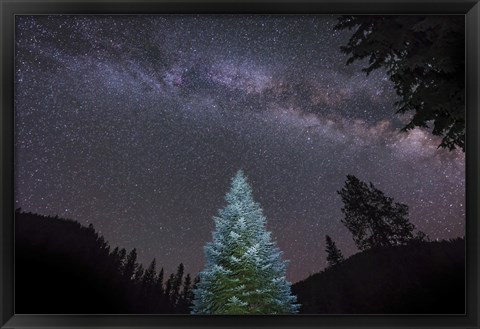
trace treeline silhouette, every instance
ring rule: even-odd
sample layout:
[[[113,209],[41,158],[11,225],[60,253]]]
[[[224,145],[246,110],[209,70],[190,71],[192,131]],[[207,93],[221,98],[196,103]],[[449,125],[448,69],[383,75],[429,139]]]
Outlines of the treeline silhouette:
[[[135,249],[127,253],[125,249],[116,248],[111,251],[109,244],[94,229],[92,225],[85,227],[72,220],[22,212],[18,208],[15,220],[15,301],[16,313],[29,314],[41,313],[47,314],[81,313],[86,314],[143,314],[147,313],[168,314],[190,313],[190,307],[193,296],[192,289],[195,283],[188,273],[185,276],[183,263],[179,265],[176,272],[164,278],[164,269],[157,271],[155,258],[146,269],[138,263]]]
[[[405,245],[372,248],[354,255],[343,261],[305,279],[292,286],[292,293],[296,295],[301,306],[300,314],[463,314],[465,310],[465,242],[462,237],[453,240],[436,242],[415,241]]]
[[[361,252],[346,259],[330,236],[326,236],[326,250],[329,267],[292,286],[292,293],[297,296],[301,314],[463,314],[465,310],[465,242],[463,238],[438,242],[428,242],[424,234],[414,234],[415,227],[407,220],[407,206],[394,202],[371,184],[367,185],[352,176],[346,182],[344,191],[353,191],[344,198],[345,221],[353,224],[356,220],[362,225],[351,225],[350,230]],[[15,228],[15,276],[16,314],[188,314],[192,303],[194,286],[199,281],[184,273],[184,265],[180,263],[175,273],[165,274],[162,267],[158,272],[155,258],[145,269],[137,260],[136,248],[130,251],[118,248],[112,250],[107,242],[95,230],[92,225],[86,227],[73,220],[16,211]],[[393,226],[403,228],[392,230],[389,221],[392,217],[384,209],[403,210]]]

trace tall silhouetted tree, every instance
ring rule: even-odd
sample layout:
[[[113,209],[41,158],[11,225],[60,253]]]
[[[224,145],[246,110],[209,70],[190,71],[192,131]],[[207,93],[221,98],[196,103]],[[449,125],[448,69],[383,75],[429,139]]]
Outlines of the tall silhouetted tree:
[[[193,298],[192,285],[191,287],[192,283],[191,277],[188,273],[185,277],[182,288],[180,297],[179,297],[176,308],[176,313],[185,313],[189,311],[190,304],[192,303]]]
[[[191,301],[193,296],[192,293],[191,289],[192,287],[192,282],[190,274],[187,274],[187,275],[185,278],[182,291],[182,296],[183,300],[190,301]]]
[[[154,258],[145,272],[142,279],[142,285],[149,288],[153,287],[154,283],[155,283],[156,273],[156,262],[155,258]]]
[[[113,251],[111,253],[112,257],[118,261],[119,255],[119,248],[117,247],[115,247]]]
[[[124,268],[123,275],[126,280],[129,280],[133,278],[137,269],[138,264],[136,263],[137,257],[136,250],[135,248],[128,254]]]
[[[335,29],[356,29],[347,44],[340,49],[350,56],[346,64],[366,58],[370,59],[364,71],[368,74],[374,70],[382,68],[387,72],[400,98],[396,104],[398,113],[414,112],[411,121],[402,129],[406,131],[418,127],[427,127],[433,123],[432,134],[443,137],[440,147],[451,149],[458,147],[465,151],[465,21],[463,16],[455,15],[446,16],[434,15],[427,16],[411,15],[389,15],[385,16],[363,15],[359,16],[341,16]]]
[[[118,255],[118,259],[119,263],[118,270],[123,273],[124,268],[126,263],[126,250],[127,249],[123,248],[119,251]]]
[[[214,217],[215,223],[215,232],[213,232],[213,242],[207,244],[205,248],[206,260],[206,267],[200,274],[200,280],[194,291],[194,302],[193,313],[198,314],[276,314],[297,313],[299,305],[295,304],[297,298],[291,294],[290,283],[285,279],[286,262],[281,259],[281,253],[265,227],[266,221],[260,205],[253,200],[252,191],[243,172],[240,169],[232,180],[231,187],[225,198],[227,206],[219,211],[218,217]]]
[[[164,293],[163,284],[164,275],[164,271],[163,267],[162,267],[157,276],[156,281],[157,292],[160,294],[162,294]]]
[[[177,271],[175,275],[171,284],[170,303],[175,307],[180,297],[180,290],[182,286],[183,277],[184,273],[184,266],[181,262],[177,268]]]
[[[173,273],[172,273],[167,280],[165,284],[165,288],[164,301],[171,313],[173,310],[173,303],[171,302],[172,298],[172,285],[175,279],[175,277]]]
[[[330,267],[338,264],[344,261],[344,257],[342,253],[338,248],[335,243],[331,238],[330,236],[326,235],[326,245],[327,261]]]
[[[349,229],[358,248],[362,250],[380,246],[389,246],[403,244],[415,239],[423,240],[425,236],[424,232],[419,232],[415,237],[414,233],[415,227],[408,219],[408,206],[404,204],[394,202],[393,198],[385,196],[383,192],[379,190],[371,183],[369,185],[352,175],[348,175],[344,187],[338,192],[342,199],[344,205],[342,209],[344,216],[342,223]]]
[[[135,284],[140,285],[143,279],[143,278],[145,271],[142,263],[138,264],[136,271],[134,275]]]

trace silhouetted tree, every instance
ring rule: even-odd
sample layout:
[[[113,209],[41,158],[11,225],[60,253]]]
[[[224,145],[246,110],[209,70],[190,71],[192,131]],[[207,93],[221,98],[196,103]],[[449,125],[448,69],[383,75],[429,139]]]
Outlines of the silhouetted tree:
[[[126,250],[127,249],[123,248],[119,251],[118,256],[118,261],[119,263],[118,270],[123,273],[124,268],[126,263]]]
[[[124,253],[122,258],[122,253],[117,246],[110,254],[105,257],[108,260],[102,263],[106,264],[106,272],[110,275],[112,276],[112,280],[114,280],[118,283],[122,280],[121,277],[122,269],[122,264],[124,260],[123,257],[125,256]],[[124,249],[121,250],[125,251]]]
[[[191,301],[193,296],[191,289],[192,287],[191,285],[192,283],[190,274],[187,274],[185,278],[182,291],[183,291],[182,297],[184,300]]]
[[[148,288],[150,288],[154,286],[156,275],[156,262],[155,258],[154,258],[145,272],[142,279],[142,285]]]
[[[116,259],[117,260],[118,260],[119,254],[119,248],[117,247],[115,247],[111,254],[112,254],[112,257]]]
[[[156,281],[157,293],[163,295],[164,291],[163,287],[164,271],[163,267],[162,267],[157,276]]]
[[[443,137],[440,147],[451,149],[458,147],[465,151],[465,38],[465,21],[463,16],[448,16],[432,15],[428,16],[410,15],[395,15],[379,16],[369,15],[353,16],[349,15],[339,17],[336,29],[356,29],[345,46],[341,47],[342,52],[351,55],[346,64],[369,57],[368,66],[362,70],[368,73],[380,68],[385,69],[401,99],[396,103],[398,113],[415,112],[410,121],[402,130],[406,131],[418,127],[428,127],[431,122],[433,126],[432,134]]]
[[[126,261],[126,263],[124,267],[123,275],[126,280],[129,280],[133,278],[135,273],[137,269],[138,264],[136,262],[137,258],[136,249],[134,248],[128,255]]]
[[[338,248],[335,243],[331,238],[330,236],[326,235],[326,245],[327,261],[329,265],[329,267],[336,265],[344,261],[344,257],[342,253]]]
[[[175,307],[180,297],[180,291],[182,284],[184,272],[184,266],[181,262],[177,268],[177,271],[174,277],[171,285],[170,302],[174,307]]]
[[[199,275],[197,275],[194,280],[193,284],[193,288],[195,288],[200,281],[200,279]]]
[[[178,300],[176,307],[176,312],[174,313],[188,313],[193,299],[192,285],[192,281],[190,276],[188,273],[185,277],[181,291],[181,294]]]
[[[136,271],[134,275],[134,280],[137,285],[140,285],[142,282],[145,271],[143,266],[141,263],[137,265],[137,267]]]
[[[166,282],[165,287],[164,302],[167,306],[169,310],[169,312],[172,312],[173,310],[173,303],[171,302],[172,298],[172,285],[174,281],[175,278],[173,273],[171,274],[170,274],[169,278]]]
[[[338,192],[342,199],[344,205],[342,209],[344,216],[342,223],[349,229],[358,248],[362,250],[374,247],[404,244],[412,240],[423,240],[425,236],[424,232],[419,232],[415,237],[414,233],[415,227],[408,219],[408,205],[393,202],[393,198],[385,196],[383,192],[379,190],[371,183],[369,185],[352,175],[348,175],[344,187]]]

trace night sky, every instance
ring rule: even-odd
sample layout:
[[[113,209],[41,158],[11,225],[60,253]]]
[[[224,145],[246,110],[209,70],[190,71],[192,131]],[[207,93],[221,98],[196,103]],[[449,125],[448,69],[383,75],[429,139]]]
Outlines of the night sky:
[[[373,184],[388,195],[410,207],[410,220],[434,240],[464,236],[465,222],[465,154],[436,148],[441,141],[424,130],[416,129],[407,134],[398,131],[409,117],[396,115],[393,103],[397,100],[392,84],[385,73],[377,71],[368,76],[361,72],[364,62],[346,66],[347,57],[338,48],[348,40],[352,31],[334,31],[335,16],[16,16],[16,206],[36,213],[74,219],[85,225],[91,223],[114,247],[137,248],[140,260],[146,265],[154,258],[170,273],[183,261],[187,271],[195,275],[204,265],[203,245],[210,240],[214,224],[212,218],[225,203],[223,198],[236,171],[243,168],[252,186],[254,196],[264,209],[267,225],[290,264],[287,271],[288,279],[295,282],[326,267],[325,234],[329,234],[346,256],[358,252],[348,230],[340,223],[342,202],[336,191],[342,189],[348,173]]]

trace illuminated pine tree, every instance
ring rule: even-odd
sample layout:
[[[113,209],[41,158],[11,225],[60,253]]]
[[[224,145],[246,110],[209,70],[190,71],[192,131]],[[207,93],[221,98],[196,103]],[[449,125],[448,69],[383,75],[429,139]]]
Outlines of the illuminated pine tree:
[[[282,260],[282,253],[271,238],[271,233],[266,230],[266,219],[259,204],[253,200],[252,191],[243,172],[240,169],[232,180],[231,188],[225,197],[228,205],[219,211],[218,216],[214,217],[215,227],[213,234],[213,241],[205,245],[206,264],[205,268],[200,274],[200,281],[194,290],[193,314],[289,314],[298,312],[299,306],[296,302],[296,297],[291,294],[291,284],[286,280],[285,275],[287,261]]]

